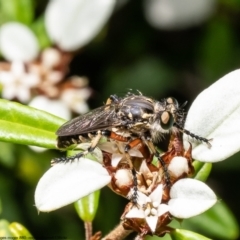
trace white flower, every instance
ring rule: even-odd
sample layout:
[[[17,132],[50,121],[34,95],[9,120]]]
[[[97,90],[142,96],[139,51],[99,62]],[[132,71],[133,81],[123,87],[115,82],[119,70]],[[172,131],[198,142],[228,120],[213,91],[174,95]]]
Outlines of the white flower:
[[[169,206],[165,204],[161,204],[162,197],[163,191],[163,185],[161,184],[159,185],[158,185],[156,189],[148,196],[138,191],[138,206],[133,206],[131,210],[124,216],[127,218],[145,218],[146,221],[149,227],[153,233],[155,232],[158,220],[159,217],[169,211]]]
[[[176,182],[172,187],[170,191],[170,200],[165,204],[160,203],[162,200],[163,188],[162,184],[158,185],[156,189],[148,196],[139,191],[138,192],[138,207],[134,206],[130,210],[125,216],[125,218],[144,218],[153,234],[157,229],[156,229],[159,217],[168,212],[173,216],[179,219],[183,219],[192,217],[202,213],[207,210],[211,207],[217,202],[217,198],[213,191],[204,183],[200,181],[192,179],[186,179],[182,179]]]
[[[62,118],[65,119],[69,120],[71,117],[71,113],[70,109],[66,106],[64,102],[60,100],[56,100],[50,99],[44,96],[43,96],[40,95],[33,98],[28,105],[37,109],[45,111]],[[41,152],[46,151],[46,148],[39,147],[35,146],[29,146],[31,149],[37,152]]]
[[[37,56],[39,52],[38,40],[30,28],[29,28],[25,25],[19,22],[9,22],[4,24],[3,24],[0,29],[0,50],[3,55],[7,60],[12,61],[18,61],[29,62],[35,59]]]
[[[125,157],[125,153],[124,146],[127,145],[120,142],[117,145],[115,141],[111,141],[113,142],[104,142],[99,144],[98,146],[100,149],[112,154],[112,160],[111,165],[116,168],[121,159]],[[128,151],[128,152],[130,156],[135,157],[142,158],[143,156],[141,152],[135,148],[133,148]]]
[[[103,165],[103,160],[102,151],[97,147],[92,154],[96,156],[97,161],[91,160],[84,157],[67,163],[58,163],[51,167],[41,178],[38,183],[35,194],[35,204],[38,210],[46,212],[55,210],[74,202],[87,195],[107,185],[111,182],[112,177]],[[128,177],[127,172],[119,171],[117,173],[118,181],[115,183],[120,186],[132,181],[132,175],[130,179],[122,179],[122,177]],[[98,145],[103,149],[109,149],[110,151],[117,152],[113,143],[109,142],[100,144]],[[121,154],[120,160],[117,154],[112,157],[112,165],[120,161],[124,154]],[[91,143],[81,143],[78,147],[82,149],[88,149]],[[140,151],[133,150],[129,153],[135,155],[140,155]]]
[[[240,150],[240,126],[239,122],[240,116],[240,70],[236,70],[226,75],[199,94],[193,103],[188,113],[184,128],[200,136],[208,139],[212,139],[211,144],[213,146],[209,149],[206,143],[197,141],[193,142],[193,150],[192,155],[194,159],[206,162],[215,162],[224,160]],[[190,138],[188,135],[184,134],[185,147],[190,144],[188,142]]]
[[[45,111],[62,118],[68,120],[70,120],[71,116],[71,114],[70,110],[63,101],[50,99],[44,96],[35,96],[29,104],[29,106]]]
[[[63,102],[71,109],[77,113],[82,114],[83,114],[89,111],[89,108],[87,103],[86,102],[86,101],[89,97],[91,94],[90,90],[87,88],[79,88],[81,89],[73,88],[69,88],[63,90],[60,97]]]
[[[214,192],[204,183],[194,179],[186,178],[178,181],[173,185],[170,191],[170,199],[168,203],[169,207],[169,212],[175,217],[182,219],[189,218],[197,215],[202,213],[210,208],[217,202],[217,198]]]
[[[41,61],[33,63],[28,64],[29,71],[38,75],[41,76],[42,82],[40,83],[44,86],[41,88],[48,88],[59,83],[63,78],[64,74],[64,70],[63,72],[62,69],[57,69],[61,64],[63,57],[60,52],[60,51],[54,48],[46,48],[48,49],[44,49],[41,53],[40,59]]]
[[[35,205],[39,211],[47,212],[52,211],[67,205],[76,201],[83,197],[88,195],[93,192],[107,185],[111,181],[111,177],[106,169],[101,165],[102,159],[102,154],[99,149],[95,149],[93,153],[97,154],[97,158],[99,162],[85,158],[76,159],[72,162],[66,163],[59,163],[52,166],[42,177],[39,181],[35,193]],[[84,148],[89,147],[89,144],[85,144]]]
[[[45,19],[46,28],[49,35],[52,40],[62,49],[68,51],[73,51],[85,45],[94,37],[98,34],[104,25],[107,21],[113,11],[116,1],[114,0],[69,0],[67,1],[63,0],[53,1],[53,0],[49,2],[46,10]]]
[[[11,66],[11,67],[10,71],[0,71],[0,82],[3,86],[2,95],[2,97],[8,99],[12,99],[16,98],[20,101],[25,103],[26,102],[30,100],[31,96],[30,90],[38,85],[40,81],[40,78],[35,74],[27,73],[24,68],[24,64],[21,62],[13,62]]]
[[[173,30],[180,29],[185,29],[193,26],[198,25],[207,20],[214,12],[216,8],[216,0],[145,0],[144,8],[146,17],[149,23],[154,27],[161,29]]]

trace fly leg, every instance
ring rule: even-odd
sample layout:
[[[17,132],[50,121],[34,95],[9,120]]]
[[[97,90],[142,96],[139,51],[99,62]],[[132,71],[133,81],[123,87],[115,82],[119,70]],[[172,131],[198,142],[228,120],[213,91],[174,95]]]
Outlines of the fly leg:
[[[56,158],[51,161],[51,165],[53,165],[59,163],[65,163],[72,162],[77,159],[78,160],[85,155],[89,153],[93,152],[102,136],[102,131],[98,130],[96,136],[93,137],[89,135],[90,138],[92,138],[91,144],[89,148],[86,150],[73,156]]]
[[[175,126],[183,133],[184,133],[189,136],[196,139],[197,140],[201,142],[203,142],[207,144],[208,148],[211,148],[212,146],[210,142],[211,141],[213,140],[211,139],[207,139],[203,137],[197,135],[191,132],[186,129],[185,129],[178,124],[176,123],[174,123]]]
[[[144,139],[143,140],[148,147],[150,151],[151,152],[153,153],[156,158],[157,156],[157,158],[161,165],[163,170],[163,173],[165,181],[167,187],[170,188],[171,186],[170,174],[169,174],[167,166],[163,159],[161,157],[158,151],[156,151],[155,147],[152,142],[153,141],[151,141]]]
[[[141,141],[140,137],[129,142],[125,147],[125,153],[129,162],[129,164],[132,170],[133,182],[133,192],[131,197],[130,198],[130,199],[134,206],[138,206],[138,201],[137,203],[138,195],[137,191],[138,189],[137,172],[133,166],[133,164],[131,160],[131,157],[129,153],[129,150],[141,143],[142,143],[142,139]]]

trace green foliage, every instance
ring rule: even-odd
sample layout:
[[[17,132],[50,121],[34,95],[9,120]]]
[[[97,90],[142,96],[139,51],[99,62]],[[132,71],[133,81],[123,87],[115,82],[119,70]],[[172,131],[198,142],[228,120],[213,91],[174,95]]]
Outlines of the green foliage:
[[[212,163],[205,163],[197,161],[194,161],[193,164],[195,171],[194,175],[193,177],[198,180],[203,181],[205,182],[207,179],[211,171],[212,167]]]
[[[1,219],[0,222],[0,237],[3,239],[19,239],[23,238],[25,239],[29,238],[34,239],[30,232],[21,224],[16,222],[10,223],[6,220],[5,219]]]
[[[13,233],[10,231],[9,226],[9,222],[6,220],[2,220],[4,219],[0,220],[0,237],[4,238],[3,237],[9,238],[8,237],[10,238],[13,237]]]
[[[94,219],[98,208],[100,193],[100,191],[98,190],[83,198],[74,203],[75,207],[75,208],[79,216],[83,221],[88,222],[92,222]]]
[[[238,224],[235,218],[230,210],[225,203],[221,200],[219,200],[219,202],[206,212],[198,216],[192,217],[194,218],[184,220],[182,226],[183,228],[188,229],[192,229],[198,232],[200,231],[201,233],[211,237],[211,238],[216,239],[229,240],[236,239],[239,235],[239,229]]]
[[[19,239],[23,237],[25,237],[29,239],[34,239],[30,232],[21,224],[16,222],[14,222],[9,225],[9,228],[14,237],[18,237],[16,238]]]
[[[1,117],[0,122],[0,140],[2,141],[15,143],[20,144],[33,145],[48,148],[55,148],[56,137],[55,133],[59,126],[64,123],[64,120],[43,111],[38,110],[15,102],[11,102],[6,100],[0,99],[0,113]]]
[[[4,0],[0,0],[0,12],[1,16],[0,23],[1,24],[5,22],[11,21],[15,21],[23,23],[27,25],[31,23],[34,17],[34,1],[30,0],[10,0],[6,1]]]
[[[173,240],[210,240],[210,239],[196,233],[190,231],[179,229],[175,229],[177,230],[172,231],[170,235],[171,235],[172,239]]]
[[[30,27],[32,27],[31,28],[35,34],[38,40],[40,48],[43,49],[51,46],[51,42],[47,34],[44,23],[44,18],[45,17],[41,16],[33,22]]]

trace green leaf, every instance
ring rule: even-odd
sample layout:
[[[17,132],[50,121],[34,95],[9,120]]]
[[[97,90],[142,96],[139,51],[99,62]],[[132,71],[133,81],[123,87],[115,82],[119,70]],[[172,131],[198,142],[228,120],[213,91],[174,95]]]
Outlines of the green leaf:
[[[205,163],[198,161],[194,161],[193,164],[195,171],[193,178],[194,178],[198,180],[205,182],[207,179],[211,171],[212,167],[212,163]]]
[[[160,238],[157,236],[147,236],[143,239],[146,240],[171,240],[171,238],[169,234],[165,234],[164,236]]]
[[[194,217],[193,218],[184,220],[182,226],[185,228],[190,228],[199,232],[201,232],[200,231],[206,235],[211,236],[215,239],[224,239],[226,240],[237,239],[239,235],[239,230],[237,222],[232,213],[223,201],[219,201],[218,203],[214,205],[214,206],[204,213],[198,216]]]
[[[0,238],[3,239],[8,239],[6,238],[12,239],[13,235],[10,230],[9,227],[9,222],[6,220],[2,219],[1,221],[0,219]]]
[[[75,208],[80,218],[85,222],[92,222],[94,219],[98,208],[100,193],[100,191],[98,190],[94,192],[85,197],[81,198],[81,199],[74,203]],[[84,157],[86,157],[95,161],[102,161],[102,153],[99,149],[95,149],[94,153],[88,154]],[[89,148],[89,143],[83,143],[79,146],[83,149],[81,150],[85,150]],[[67,154],[69,156],[73,156],[80,151],[68,151]]]
[[[0,0],[1,15],[2,13],[5,17],[5,20],[8,21],[17,21],[26,24],[30,24],[32,21],[34,17],[34,9],[33,2],[35,1],[29,0],[10,0],[6,1],[4,0]]]
[[[37,19],[37,20],[32,23],[31,28],[35,34],[38,40],[40,48],[43,49],[51,46],[52,42],[51,42],[50,38],[49,38],[45,28],[44,17],[42,16]]]
[[[9,225],[9,229],[13,236],[16,237],[18,238],[16,239],[21,239],[21,237],[25,236],[25,239],[34,239],[32,235],[24,226],[19,223],[15,222],[14,222]]]
[[[0,141],[10,142],[19,144],[32,145],[48,148],[56,148],[56,137],[55,133],[59,126],[63,124],[64,120],[60,118],[43,111],[35,109],[31,107],[23,105],[18,103],[0,99]]]
[[[171,230],[170,236],[171,234],[172,240],[210,240],[210,239],[203,236],[194,232],[193,232],[186,230],[180,229],[176,229],[172,231]]]
[[[75,203],[75,208],[79,216],[83,221],[87,222],[91,222],[94,220],[98,207],[99,200],[100,194],[100,190],[99,190],[92,193],[87,196],[82,198],[76,202]]]

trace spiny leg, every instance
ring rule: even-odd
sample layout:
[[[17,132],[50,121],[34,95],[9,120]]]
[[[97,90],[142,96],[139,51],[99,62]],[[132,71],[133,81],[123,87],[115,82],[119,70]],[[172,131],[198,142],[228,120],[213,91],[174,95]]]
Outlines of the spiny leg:
[[[166,163],[164,161],[161,157],[159,153],[156,151],[154,146],[152,142],[145,139],[143,139],[137,138],[128,143],[125,147],[125,152],[127,152],[131,149],[136,146],[140,143],[144,143],[148,148],[150,152],[151,152],[156,156],[162,167],[166,185],[169,189],[171,185],[170,176],[167,167]],[[133,179],[133,194],[131,200],[134,205],[137,205],[137,187],[138,183],[137,182],[136,171],[133,167],[132,169]]]
[[[137,185],[138,187],[137,177],[137,173],[135,169],[133,167],[132,171],[133,179],[133,193],[131,197],[131,202],[132,202],[134,206],[138,206],[138,201],[137,203],[138,196],[137,189],[138,191]]]
[[[174,126],[178,128],[182,133],[184,133],[189,136],[196,139],[197,140],[205,143],[209,146],[207,147],[210,148],[213,146],[210,143],[211,140],[212,142],[212,139],[207,139],[197,135],[191,132],[186,129],[185,129],[178,124],[176,123],[174,123]]]
[[[157,151],[154,155],[156,156],[162,167],[163,168],[163,172],[165,181],[167,188],[170,188],[171,186],[170,174],[169,174],[167,166],[163,159],[161,157],[159,153]]]
[[[156,156],[161,165],[163,169],[163,173],[165,181],[167,187],[170,188],[171,186],[170,174],[169,174],[167,166],[163,159],[161,157],[158,151],[156,151],[155,147],[151,141],[144,139],[144,141],[148,147],[151,152]]]
[[[96,136],[93,137],[91,143],[90,147],[86,150],[80,153],[75,154],[77,155],[66,157],[68,156],[53,159],[51,162],[51,166],[52,165],[59,163],[65,163],[72,162],[77,159],[78,160],[85,155],[89,153],[93,152],[99,142],[100,138],[101,140],[102,135],[101,131],[98,131]]]
[[[133,205],[138,207],[138,201],[137,203],[138,195],[137,190],[138,190],[137,173],[133,166],[131,159],[131,157],[128,152],[131,149],[139,144],[142,140],[137,138],[128,143],[125,147],[125,153],[130,162],[129,164],[131,168],[133,177],[133,193],[130,199],[133,204]]]

